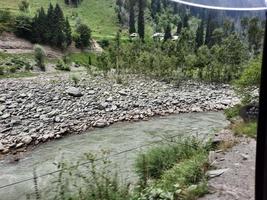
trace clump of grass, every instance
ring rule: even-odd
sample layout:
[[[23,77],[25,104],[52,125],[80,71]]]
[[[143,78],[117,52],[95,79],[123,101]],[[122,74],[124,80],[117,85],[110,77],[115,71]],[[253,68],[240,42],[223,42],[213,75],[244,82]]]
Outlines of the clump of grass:
[[[256,138],[257,132],[257,123],[255,122],[247,122],[249,123],[241,122],[237,122],[232,125],[232,129],[234,133],[235,134],[241,136],[241,135],[245,135],[249,137]]]
[[[56,67],[57,70],[66,71],[71,71],[71,70],[68,64],[66,63],[61,59],[60,58],[57,62]]]
[[[4,69],[4,67],[2,66],[0,66],[0,75],[4,75],[5,74]]]
[[[199,183],[205,180],[205,173],[207,168],[208,162],[207,156],[205,153],[199,152],[201,153],[196,154],[192,157],[177,164],[172,168],[169,170],[165,171],[160,180],[156,183],[157,187],[161,188],[166,191],[173,192],[175,192],[179,187],[182,191],[186,191],[188,187]]]
[[[73,82],[75,86],[78,86],[80,79],[78,76],[74,75],[71,76],[71,81]]]
[[[163,172],[160,178],[154,181],[145,187],[140,193],[140,199],[158,199],[171,200],[175,199],[184,200],[192,200],[202,196],[208,192],[207,179],[205,174],[208,168],[208,160],[206,152],[197,152],[189,158],[181,161],[177,163],[171,168]]]
[[[200,152],[204,152],[207,154],[211,147],[212,146],[208,144],[204,144],[196,139],[197,138],[192,137],[192,138],[179,139],[178,141],[171,144],[167,144],[162,146],[156,147],[150,150],[144,154],[140,154],[136,161],[136,171],[139,176],[141,181],[145,186],[149,179],[156,179],[160,178],[163,173],[167,170],[171,168],[176,164],[191,157]]]
[[[242,106],[243,105],[237,104],[239,105],[235,105],[234,107],[229,108],[224,111],[224,115],[225,114],[227,119],[229,120],[234,118],[238,116],[239,116],[239,112]]]
[[[59,172],[52,183],[52,185],[45,191],[40,191],[38,188],[38,182],[34,180],[35,189],[35,193],[32,195],[33,199],[44,199],[67,200],[130,200],[131,196],[129,190],[129,185],[124,184],[120,184],[118,176],[116,172],[109,170],[114,168],[111,162],[108,158],[108,152],[102,152],[103,159],[98,162],[96,155],[90,154],[85,154],[85,160],[89,163],[79,168],[79,163],[69,163],[62,161],[56,164],[57,168]]]

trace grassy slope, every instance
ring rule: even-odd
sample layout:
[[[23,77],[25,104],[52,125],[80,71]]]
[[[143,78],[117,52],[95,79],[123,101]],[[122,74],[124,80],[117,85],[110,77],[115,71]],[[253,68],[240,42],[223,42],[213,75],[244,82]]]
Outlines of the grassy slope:
[[[72,25],[74,25],[76,20],[75,17],[71,17],[73,13],[78,13],[78,15],[81,19],[83,23],[85,23],[90,26],[93,32],[92,33],[94,38],[107,38],[114,37],[119,27],[116,22],[117,20],[115,11],[114,6],[115,8],[115,0],[83,0],[82,4],[77,8],[70,7],[65,5],[63,0],[29,0],[31,7],[31,14],[34,15],[35,11],[42,6],[47,8],[50,2],[53,4],[59,3],[63,9],[66,16],[68,16],[70,20]],[[18,12],[18,2],[21,0],[0,0],[0,9],[5,9],[7,8],[14,12]]]

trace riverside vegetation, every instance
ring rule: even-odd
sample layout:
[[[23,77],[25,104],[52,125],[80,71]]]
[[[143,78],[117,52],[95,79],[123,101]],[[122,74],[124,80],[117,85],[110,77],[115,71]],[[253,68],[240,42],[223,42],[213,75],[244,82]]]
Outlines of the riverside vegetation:
[[[80,199],[105,200],[109,199],[116,200],[131,200],[160,199],[169,200],[180,199],[185,200],[194,199],[207,193],[208,189],[206,184],[207,180],[206,172],[209,168],[209,164],[207,159],[209,151],[213,149],[211,143],[207,142],[200,142],[197,138],[191,137],[186,138],[179,138],[176,140],[163,142],[163,144],[153,147],[145,153],[140,154],[137,158],[135,166],[138,177],[138,183],[134,185],[120,182],[118,172],[114,169],[114,164],[108,158],[108,152],[103,152],[103,156],[100,161],[95,155],[89,154],[84,155],[89,164],[81,168],[78,167],[79,163],[75,165],[68,164],[64,162],[58,163],[59,174],[57,179],[49,190],[50,192],[41,193],[38,189],[38,184],[35,185],[36,190],[34,194],[28,196],[31,199],[63,199]]]

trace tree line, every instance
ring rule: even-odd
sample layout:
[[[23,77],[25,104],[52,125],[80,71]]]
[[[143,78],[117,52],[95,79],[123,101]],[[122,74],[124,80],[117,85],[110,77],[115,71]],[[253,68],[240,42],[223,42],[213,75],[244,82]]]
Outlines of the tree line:
[[[47,44],[61,49],[65,49],[72,44],[73,40],[78,48],[84,48],[90,46],[91,34],[91,30],[87,25],[79,23],[80,24],[76,24],[76,28],[75,33],[72,33],[72,29],[69,22],[68,18],[64,17],[64,13],[58,3],[54,6],[50,4],[46,12],[42,6],[33,18],[31,16],[24,14],[17,16],[15,20],[15,34],[20,37],[30,40],[32,43]]]

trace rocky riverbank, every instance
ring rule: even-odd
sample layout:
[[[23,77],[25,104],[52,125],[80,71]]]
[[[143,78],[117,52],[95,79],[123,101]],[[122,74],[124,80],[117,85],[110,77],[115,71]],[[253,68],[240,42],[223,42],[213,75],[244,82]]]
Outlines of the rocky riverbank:
[[[178,87],[151,79],[147,79],[134,76],[123,79],[122,84],[116,84],[115,80],[111,78],[103,78],[102,76],[81,78],[76,88],[68,74],[58,76],[54,75],[44,76],[22,79],[6,79],[0,80],[0,154],[8,153],[13,150],[23,150],[30,145],[36,145],[53,139],[57,139],[69,134],[81,133],[93,127],[102,128],[119,121],[132,121],[145,120],[154,116],[181,113],[222,110],[239,102],[233,90],[227,85],[216,85],[185,82]]]

